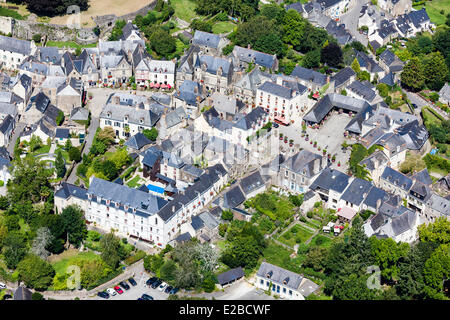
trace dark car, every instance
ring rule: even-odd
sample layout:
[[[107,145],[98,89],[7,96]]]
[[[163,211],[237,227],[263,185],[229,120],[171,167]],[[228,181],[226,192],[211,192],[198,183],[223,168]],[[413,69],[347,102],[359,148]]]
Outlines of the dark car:
[[[273,123],[273,126],[276,128],[280,127],[279,126],[279,124],[277,123]]]
[[[111,296],[106,292],[104,291],[100,292],[99,291],[97,295],[102,298],[107,299]]]
[[[172,286],[167,286],[164,291],[164,292],[169,294],[170,292],[173,288]]]
[[[120,286],[126,290],[129,290],[130,288],[130,286],[126,283],[123,281],[119,283]]]
[[[137,285],[136,281],[132,278],[128,279],[129,283],[133,286],[136,286]]]
[[[154,282],[158,280],[158,279],[157,277],[153,277],[151,278],[146,281],[146,285],[151,286]]]
[[[146,299],[142,299],[141,297],[136,300],[144,300]]]
[[[155,299],[151,296],[147,294],[143,294],[141,297],[142,300],[153,300]]]
[[[175,294],[180,290],[178,288],[173,288],[170,292],[169,294],[173,295],[171,294]]]
[[[151,286],[151,288],[156,289],[162,282],[162,280],[159,280],[158,278],[158,280],[154,282]]]
[[[418,108],[417,104],[413,103],[411,104],[414,109],[417,109]]]

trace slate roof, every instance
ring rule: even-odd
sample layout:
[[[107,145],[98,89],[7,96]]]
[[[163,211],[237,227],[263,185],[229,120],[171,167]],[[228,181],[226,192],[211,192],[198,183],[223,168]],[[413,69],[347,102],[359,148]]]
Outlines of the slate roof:
[[[184,233],[175,238],[175,241],[179,243],[186,242],[184,241],[188,241],[192,238],[191,236],[187,231],[186,233]]]
[[[315,190],[319,188],[326,190],[333,190],[337,192],[342,193],[348,185],[350,177],[346,174],[337,170],[333,170],[328,167],[326,167],[314,181],[311,185],[309,189]]]
[[[241,187],[243,192],[247,195],[254,191],[259,189],[265,186],[265,184],[259,171],[257,171],[253,173],[244,178],[241,179],[240,184]]]
[[[229,60],[209,55],[199,55],[197,60],[196,61],[195,67],[200,67],[204,65],[206,66],[206,72],[207,72],[214,75],[221,69],[223,78],[224,77],[228,77],[229,73],[230,75],[232,71],[232,64]]]
[[[380,204],[389,197],[388,193],[382,189],[381,189],[377,187],[373,186],[370,190],[365,199],[363,203],[364,204],[369,207],[373,208],[377,208],[377,203],[379,199],[381,202]]]
[[[253,124],[257,125],[255,124],[259,121],[258,120],[266,118],[268,114],[264,109],[260,107],[256,107],[249,113],[232,125],[235,127],[243,130],[247,130],[251,129]]]
[[[293,90],[287,87],[279,85],[273,82],[267,81],[265,83],[258,88],[260,90],[289,100],[293,98],[294,97]]]
[[[94,177],[89,186],[87,193],[92,195],[93,199],[99,197],[101,198],[102,204],[106,204],[105,199],[112,201],[109,206],[114,207],[113,202],[118,202],[120,210],[124,210],[124,205],[128,206],[128,212],[133,214],[133,208],[136,209],[135,214],[145,217],[151,216],[155,214],[168,203],[167,201],[154,195],[137,190],[124,185],[121,185]]]
[[[326,75],[316,71],[310,69],[304,68],[300,66],[296,66],[290,75],[296,77],[305,81],[311,82],[320,86],[326,85],[327,81],[327,77]]]
[[[170,128],[178,124],[188,117],[187,116],[185,112],[183,107],[179,107],[177,108],[171,112],[167,113],[165,117],[166,127],[169,128]]]
[[[348,202],[358,206],[362,203],[368,194],[370,190],[373,186],[372,185],[369,181],[363,180],[359,178],[355,178],[352,182],[341,197],[341,199]]]
[[[257,276],[264,278],[271,282],[276,284],[280,284],[294,290],[298,290],[303,279],[301,275],[266,262],[262,262],[262,263],[257,273]]]
[[[427,169],[428,168],[423,169],[423,170],[416,173],[412,176],[412,179],[419,181],[424,184],[429,186],[434,183],[433,182],[431,178]]]
[[[194,230],[197,231],[205,226],[202,219],[198,216],[193,216],[191,219],[191,225]]]
[[[326,25],[325,30],[330,34],[335,37],[340,45],[344,45],[350,42],[352,38],[352,36],[346,29],[344,24],[339,24],[334,20],[330,20],[328,24]]]
[[[419,124],[418,119],[408,123],[398,128],[397,129],[398,134],[406,141],[406,145],[408,149],[415,150],[420,150],[428,139],[429,135],[424,125]]]
[[[233,208],[238,206],[243,203],[246,199],[246,198],[239,185],[237,185],[228,191],[223,195],[224,201],[223,206],[226,208]]]
[[[448,83],[445,83],[445,84],[441,89],[439,92],[439,94],[440,98],[444,98],[445,100],[450,101],[450,87]]]
[[[360,164],[364,166],[365,165],[367,169],[371,170],[369,171],[375,170],[375,168],[385,164],[389,161],[388,157],[385,155],[383,151],[379,150],[377,150],[369,156],[360,162]]]
[[[79,199],[86,200],[87,198],[87,189],[65,182],[61,182],[61,188],[56,191],[55,193],[55,197],[64,198],[62,199],[67,199],[71,196],[75,197]]]
[[[439,212],[444,215],[449,216],[450,216],[450,200],[446,198],[440,196],[434,193],[432,193],[430,197],[427,201],[426,204],[434,210]]]
[[[290,4],[285,6],[286,11],[290,10],[291,9],[295,10],[296,11],[301,14],[302,13],[304,12],[302,3],[301,2],[297,2],[297,3]]]
[[[414,25],[416,28],[420,28],[422,24],[428,21],[430,21],[430,19],[424,7],[423,6],[421,10],[413,10],[407,14],[409,19]]]
[[[338,88],[343,85],[348,81],[349,81],[351,77],[356,75],[352,68],[348,67],[345,68],[341,70],[331,78],[331,81],[334,81],[335,85],[335,88]]]
[[[196,30],[193,37],[192,42],[193,44],[198,45],[205,46],[217,49],[219,45],[220,40],[220,36],[214,34]]]
[[[192,185],[186,188],[183,194],[179,193],[174,196],[172,200],[159,211],[158,215],[165,221],[167,221],[175,215],[178,210],[182,208],[182,206],[186,205],[192,202],[198,195],[198,193],[203,194],[207,190],[215,183],[220,179],[220,175],[223,176],[227,174],[227,172],[224,167],[220,163],[215,165],[207,168],[205,173]]]
[[[150,144],[151,142],[145,135],[139,132],[139,133],[136,134],[130,137],[125,143],[126,146],[132,148],[136,150],[139,150],[146,145]]]
[[[361,82],[357,80],[356,80],[351,83],[351,84],[347,86],[347,90],[351,90],[352,91],[359,96],[360,96],[369,102],[373,101],[375,99],[376,95],[375,91],[365,85]]]
[[[391,50],[387,49],[381,53],[379,57],[389,68],[391,72],[397,72],[402,70],[404,65],[404,64]]]
[[[245,274],[242,268],[240,267],[238,267],[217,275],[217,279],[220,285],[224,285],[232,281],[234,281],[241,278],[245,276]]]
[[[277,58],[272,55],[268,54],[258,51],[238,46],[235,46],[233,50],[232,54],[236,57],[241,61],[248,63],[252,62],[263,67],[269,68],[273,68]]]
[[[3,120],[1,124],[0,125],[0,132],[2,132],[4,134],[8,133],[7,132],[13,128],[15,121],[15,120],[11,115],[7,115]]]
[[[391,87],[395,85],[395,81],[394,74],[391,72],[389,72],[378,82],[383,83]]]
[[[395,170],[390,167],[386,167],[383,172],[381,176],[381,179],[383,179],[397,186],[406,191],[409,191],[412,186],[413,182],[410,178],[403,174]]]
[[[59,138],[66,139],[70,138],[70,130],[66,128],[56,128],[55,137],[55,138]]]
[[[18,79],[18,84],[20,81],[20,83],[25,89],[27,91],[31,88],[32,84],[32,80],[28,75],[24,74],[21,74]]]
[[[157,123],[160,118],[160,116],[152,111],[134,107],[135,106],[130,106],[112,103],[111,102],[105,105],[100,115],[100,118],[106,119],[114,121],[124,121],[125,117],[128,116],[128,123],[140,125],[144,125],[149,127],[153,127]]]
[[[395,236],[399,235],[411,229],[415,223],[418,218],[417,214],[409,209],[401,215],[392,219],[391,224],[390,222],[392,231]]]
[[[132,33],[134,31],[136,31],[139,35],[139,30],[134,26],[132,22],[127,22],[123,28],[122,29],[122,34],[121,38],[122,40],[126,40]]]
[[[84,121],[88,120],[89,114],[89,110],[85,108],[79,107],[72,109],[70,117],[70,120],[77,120]]]
[[[174,97],[186,102],[189,105],[195,106],[198,102],[198,98],[199,96],[201,102],[204,98],[202,94],[202,90],[200,84],[197,82],[189,80],[185,80],[178,88],[178,90],[175,94]]]
[[[363,52],[357,51],[356,56],[356,58],[358,62],[362,68],[366,68],[370,73],[375,73],[382,72],[383,70],[374,60],[365,53]]]
[[[56,47],[38,47],[38,54],[40,61],[49,63],[50,62],[54,64],[60,64],[62,55],[59,53],[59,49]]]
[[[318,154],[310,152],[309,150],[303,149],[283,162],[280,167],[282,168],[286,168],[298,174],[304,175],[309,178],[313,176],[319,172],[314,172],[314,161],[319,160],[321,163],[322,156]],[[321,164],[319,166],[319,170],[323,168]]]
[[[200,219],[202,220],[204,224],[208,229],[212,230],[218,227],[220,223],[216,217],[211,213],[207,211],[205,211],[199,215]]]
[[[36,109],[42,113],[44,113],[50,103],[50,98],[49,98],[42,92],[40,92],[34,96],[30,98],[30,104],[28,105],[34,104]]]
[[[29,41],[17,39],[17,38],[0,35],[0,48],[1,50],[8,51],[21,54],[27,56],[31,54],[31,42]]]

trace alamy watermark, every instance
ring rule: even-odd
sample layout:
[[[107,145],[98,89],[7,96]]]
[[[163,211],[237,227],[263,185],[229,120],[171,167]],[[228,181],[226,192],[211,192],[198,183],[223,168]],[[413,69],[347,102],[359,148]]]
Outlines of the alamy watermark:
[[[368,289],[381,289],[381,272],[379,266],[372,265],[367,267],[367,273],[371,274],[367,280],[366,284],[367,284]]]

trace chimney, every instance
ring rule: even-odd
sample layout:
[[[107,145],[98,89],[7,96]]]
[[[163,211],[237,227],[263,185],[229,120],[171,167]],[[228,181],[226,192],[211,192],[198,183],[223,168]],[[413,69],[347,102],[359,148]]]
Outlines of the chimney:
[[[248,44],[247,49],[251,49],[251,46],[252,45]]]
[[[316,159],[314,160],[313,169],[313,173],[315,174],[319,172],[320,165],[321,159]]]
[[[370,115],[369,112],[366,112],[365,116],[365,120],[368,120]]]
[[[196,85],[194,88],[194,93],[197,94],[198,92],[198,88]]]
[[[282,77],[278,76],[280,77],[277,77],[276,82],[278,85],[282,85],[283,81]]]
[[[175,205],[173,205],[172,208],[172,212],[175,212]]]
[[[116,104],[120,104],[120,97],[118,96],[114,96],[114,103]]]

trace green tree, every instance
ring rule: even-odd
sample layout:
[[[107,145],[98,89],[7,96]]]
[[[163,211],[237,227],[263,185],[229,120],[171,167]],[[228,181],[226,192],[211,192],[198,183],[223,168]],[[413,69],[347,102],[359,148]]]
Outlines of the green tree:
[[[69,158],[71,161],[79,162],[81,159],[81,153],[79,149],[80,148],[75,147],[71,147],[68,152]]]
[[[55,161],[55,166],[57,177],[60,178],[64,177],[64,176],[66,172],[66,168],[64,158],[63,158],[61,150],[59,150],[58,149],[57,154]]]
[[[440,52],[433,52],[423,58],[422,62],[423,64],[423,74],[425,81],[426,86],[432,90],[439,91],[445,83],[447,79],[448,75],[448,69],[446,64],[444,58]]]
[[[409,62],[405,65],[403,70],[401,74],[401,82],[403,86],[413,91],[420,91],[425,85],[425,80],[424,76],[423,65],[420,59],[415,56],[409,60]]]
[[[450,243],[450,222],[444,217],[440,217],[432,223],[428,224],[421,224],[418,228],[419,237],[420,241],[424,242],[428,242],[428,241],[437,243],[442,244],[446,244]]]
[[[381,270],[381,275],[386,282],[394,281],[398,280],[398,271],[399,273],[398,264],[399,260],[403,258],[407,255],[410,246],[406,243],[396,243],[393,239],[389,238],[385,239],[377,239],[375,236],[370,238],[372,250],[372,254],[375,260],[376,265],[380,266]]]
[[[29,148],[30,152],[33,152],[40,147],[43,143],[40,137],[35,135],[32,135],[29,142]]]
[[[100,242],[100,246],[101,256],[104,262],[113,269],[117,268],[121,260],[125,258],[126,255],[120,243],[120,239],[112,233],[108,233],[101,238]]]
[[[117,178],[118,171],[114,162],[110,160],[105,160],[102,165],[102,172],[109,181],[113,180],[116,176]]]
[[[163,57],[167,57],[176,50],[176,41],[174,37],[173,37],[167,32],[160,28],[157,28],[152,34],[149,39],[151,44],[152,49],[159,55]]]
[[[25,256],[27,252],[27,245],[25,236],[19,231],[10,231],[6,237],[3,241],[3,246],[2,253],[3,251],[4,260],[6,264],[9,269],[15,269],[19,263]]]
[[[33,288],[37,290],[46,290],[52,282],[53,278],[55,274],[55,271],[51,264],[35,255],[30,254],[18,264],[17,269],[19,273],[20,279],[25,282],[26,285]]]
[[[447,242],[447,244],[441,244],[433,253],[430,258],[426,261],[424,269],[425,294],[430,298],[435,299],[446,299],[443,293],[443,287],[444,281],[448,281],[450,273],[450,246]]]
[[[229,210],[223,210],[222,213],[221,217],[223,220],[227,220],[229,221],[233,220],[233,213]]]
[[[78,248],[82,241],[86,238],[87,234],[87,230],[86,226],[83,212],[79,206],[75,205],[68,206],[62,211],[61,216],[63,227],[64,232],[68,237],[69,243],[73,245]]]
[[[321,50],[321,62],[328,64],[329,66],[336,67],[340,66],[343,62],[343,54],[342,50],[338,44],[331,42]]]
[[[56,119],[56,123],[59,127],[64,121],[64,113],[61,111],[59,111],[57,116]],[[80,52],[77,54],[75,55],[79,56],[81,53],[81,49],[80,48],[76,48],[80,50]]]
[[[160,274],[161,278],[168,282],[171,282],[175,280],[177,269],[176,263],[172,260],[168,260],[164,262],[160,269]]]
[[[356,73],[358,74],[361,70],[360,67],[360,65],[357,59],[355,58],[352,63],[351,66],[351,67],[355,72]]]
[[[320,50],[316,49],[317,50],[308,51],[310,52],[306,53],[302,61],[302,66],[309,69],[319,67],[321,57]]]
[[[158,130],[154,127],[150,128],[152,129],[144,129],[142,133],[146,136],[149,140],[154,141],[157,139],[158,135]]]

